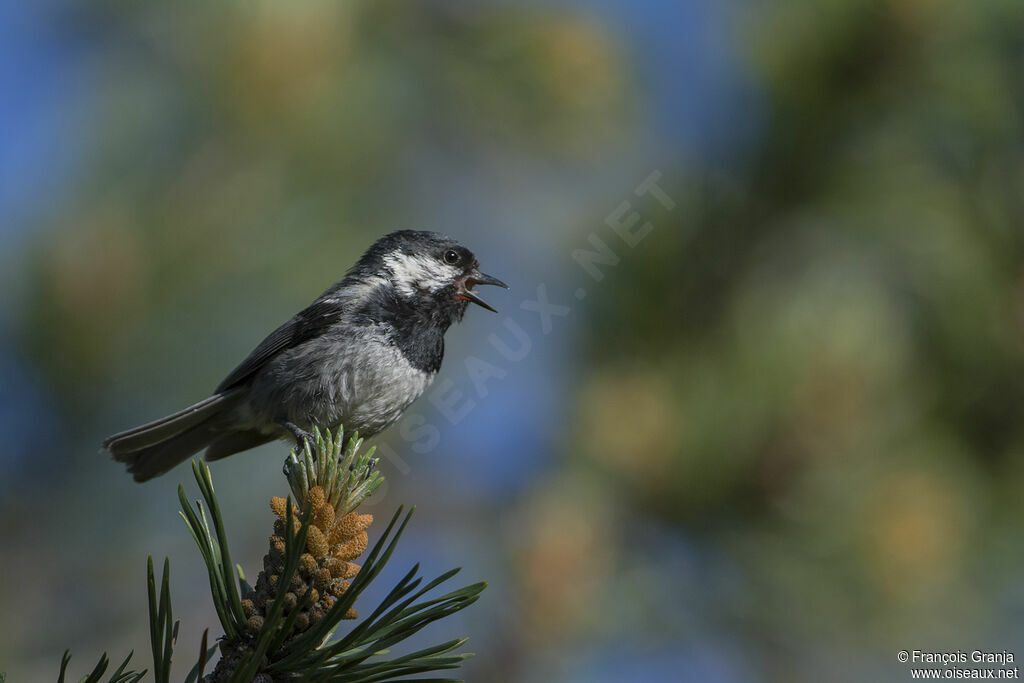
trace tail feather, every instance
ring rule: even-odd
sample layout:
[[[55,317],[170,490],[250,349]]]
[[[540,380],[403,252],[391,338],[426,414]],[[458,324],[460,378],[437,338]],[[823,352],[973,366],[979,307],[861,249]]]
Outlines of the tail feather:
[[[168,471],[176,465],[204,448],[223,435],[223,421],[219,419],[225,411],[237,403],[237,391],[215,395],[183,410],[160,419],[114,435],[104,441],[104,446],[117,461],[125,463],[129,472],[133,474],[136,481],[145,481]]]
[[[210,444],[204,456],[205,461],[211,462],[245,450],[251,449],[277,439],[276,435],[268,435],[255,430],[225,432],[214,439]]]
[[[237,391],[221,394],[216,394],[182,410],[159,419],[110,436],[103,443],[104,448],[110,451],[116,459],[121,455],[126,454],[156,445],[199,424],[220,413],[235,402]]]
[[[128,472],[132,474],[136,481],[143,482],[165,473],[175,466],[201,450],[218,437],[219,431],[208,424],[203,423],[146,448],[122,455],[114,455],[115,459],[126,464]]]

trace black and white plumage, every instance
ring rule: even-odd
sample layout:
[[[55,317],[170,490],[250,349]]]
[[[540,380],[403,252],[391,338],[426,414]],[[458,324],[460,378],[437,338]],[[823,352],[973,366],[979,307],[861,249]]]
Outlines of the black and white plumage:
[[[168,417],[110,436],[103,446],[141,482],[160,475],[204,448],[206,460],[215,460],[290,435],[300,440],[315,426],[336,428],[340,424],[369,438],[391,425],[429,385],[442,365],[445,333],[452,323],[461,320],[469,301],[494,311],[472,289],[477,284],[507,285],[479,271],[477,260],[470,251],[449,237],[425,231],[396,231],[376,241],[343,279],[270,335],[220,383],[212,396]]]

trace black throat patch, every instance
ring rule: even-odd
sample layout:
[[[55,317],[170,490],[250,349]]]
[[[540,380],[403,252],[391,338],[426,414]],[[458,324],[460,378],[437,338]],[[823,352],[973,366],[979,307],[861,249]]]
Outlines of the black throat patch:
[[[435,373],[441,368],[444,352],[444,334],[453,322],[461,319],[465,309],[465,302],[459,301],[454,294],[454,287],[449,291],[442,290],[432,296],[426,293],[412,298],[401,297],[390,287],[380,287],[370,294],[358,309],[358,317],[365,324],[386,326],[390,336],[398,349],[414,368],[426,372]]]

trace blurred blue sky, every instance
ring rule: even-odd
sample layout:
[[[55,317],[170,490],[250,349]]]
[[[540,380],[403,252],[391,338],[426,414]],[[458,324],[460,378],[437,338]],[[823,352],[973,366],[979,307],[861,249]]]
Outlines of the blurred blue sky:
[[[718,3],[708,0],[674,3],[645,0],[630,2],[623,0],[562,0],[563,6],[584,10],[623,41],[643,83],[645,118],[638,122],[650,145],[638,159],[625,159],[623,168],[663,163],[666,143],[673,149],[673,160],[689,155],[708,159],[732,152],[749,140],[756,127],[756,96],[739,68],[728,27],[729,14],[738,10],[734,2]],[[88,86],[90,57],[108,47],[102,42],[110,36],[97,30],[90,34],[72,22],[71,4],[61,0],[41,0],[30,3],[4,3],[0,8],[0,119],[5,133],[0,138],[0,239],[6,239],[24,229],[73,179],[75,158],[88,140],[75,134],[80,115],[90,107]],[[626,192],[633,177],[617,178]]]
[[[553,300],[571,302],[579,273],[569,254],[654,168],[670,174],[674,166],[694,160],[711,165],[739,154],[756,129],[757,97],[742,77],[729,32],[732,4],[702,0],[682,3],[568,0],[562,5],[585,13],[619,42],[635,74],[638,118],[631,120],[627,147],[609,150],[599,163],[578,164],[536,156],[514,157],[510,167],[488,176],[474,161],[432,151],[408,170],[413,203],[428,209],[419,226],[380,226],[380,233],[398,227],[450,230],[459,237],[458,226],[484,225],[471,239],[487,270],[513,284],[513,291],[490,296],[503,316],[471,316],[451,339],[445,373],[467,397],[474,393],[461,361],[472,354],[501,367],[508,375],[490,383],[491,393],[456,427],[447,426],[424,400],[412,407],[442,428],[444,441],[431,455],[430,473],[416,459],[422,455],[402,453],[421,492],[442,479],[450,480],[441,490],[460,490],[466,503],[489,501],[488,523],[501,524],[503,512],[497,506],[522,496],[545,473],[562,442],[558,434],[571,419],[572,398],[563,368],[573,362],[579,309],[542,337],[535,314],[518,308],[544,282]],[[19,271],[10,260],[57,201],[75,192],[79,159],[93,141],[87,137],[92,69],[101,62],[110,36],[73,25],[71,3],[51,0],[31,3],[0,3],[0,218],[0,265]],[[729,644],[709,638],[680,649],[669,643],[650,645],[617,640],[609,635],[584,649],[580,660],[561,671],[568,681],[661,681],[684,669],[707,681],[747,680],[753,676]],[[22,481],[15,471],[39,442],[38,425],[59,426],[47,396],[49,390],[14,343],[8,324],[0,317],[0,432],[13,436],[0,454],[0,483]],[[445,537],[451,527],[433,526],[422,513],[404,542],[403,556],[421,559],[428,574],[446,569],[448,556],[465,557],[467,579],[500,575],[501,557],[480,550],[498,548],[482,539]],[[656,537],[638,537],[633,551],[660,572],[652,581],[708,560],[679,559],[696,553],[680,535],[666,532]],[[517,321],[530,335],[534,346],[528,358],[514,365],[501,360],[484,341],[491,332],[503,337],[503,317]],[[472,629],[498,639],[511,632],[517,606],[495,607],[506,597],[496,583],[483,598],[492,604],[477,617],[467,611],[459,620],[498,618],[499,625]],[[539,254],[528,249],[545,241],[523,237],[548,233],[548,225],[580,220],[580,214],[592,216],[593,225],[581,225],[575,240]],[[144,511],[145,516],[166,517],[162,529],[174,528],[165,551],[174,558],[191,552],[167,500]],[[148,496],[126,481],[115,484],[124,501],[140,502]],[[373,589],[381,593],[408,565],[396,561]],[[217,465],[225,479],[246,466],[234,460]],[[644,647],[644,671],[631,664],[639,647]],[[652,606],[685,609],[685,605],[654,599]],[[112,520],[122,513],[113,507],[95,513]],[[490,457],[478,457],[477,446],[487,442]],[[382,500],[379,511],[405,499]],[[483,641],[484,650],[510,645]],[[484,254],[501,255],[492,265]],[[414,485],[395,480],[398,490]],[[167,363],[189,363],[180,356]]]
[[[679,3],[567,0],[563,6],[585,11],[620,41],[637,70],[643,102],[629,149],[620,151],[607,164],[571,173],[538,159],[524,160],[525,167],[511,179],[512,187],[485,187],[473,167],[460,166],[460,160],[431,158],[414,185],[435,214],[423,218],[430,229],[485,223],[476,251],[506,254],[510,263],[522,263],[527,254],[514,252],[524,232],[545,233],[546,226],[535,224],[539,206],[548,208],[554,221],[569,208],[550,189],[572,187],[591,204],[598,220],[650,170],[688,158],[709,162],[734,153],[754,128],[754,95],[742,78],[727,32],[730,4],[708,1]],[[0,113],[5,133],[0,139],[0,253],[15,254],[14,240],[30,238],[24,231],[74,187],[76,160],[90,142],[82,133],[91,105],[88,85],[93,56],[109,49],[104,32],[88,33],[69,20],[71,4],[56,0],[32,3],[4,3],[0,8]],[[534,378],[554,375],[550,364],[563,362],[572,329],[551,335],[530,354],[530,373],[512,372],[459,429],[446,431],[452,453],[464,453],[449,463],[490,493],[503,489],[510,492],[526,484],[543,456],[543,448],[562,419],[558,390],[537,396]],[[0,413],[0,429],[15,434],[29,411],[45,410],[44,391],[11,343],[6,325],[0,325],[0,368],[4,368],[0,404],[18,408]],[[506,299],[517,303],[530,295],[539,274],[570,273],[569,246],[563,251],[529,255],[532,273],[506,273],[498,263],[493,269],[520,287]],[[506,440],[509,457],[483,463],[472,458],[470,446],[497,424],[509,424],[509,416],[527,411],[512,421],[525,429]],[[528,326],[534,314],[512,310],[502,308]],[[30,421],[38,423],[53,422],[45,412]],[[553,292],[561,285],[573,290],[574,283],[550,282]],[[7,457],[26,452],[16,444]],[[447,164],[449,173],[436,172]]]
[[[146,553],[169,556],[182,642],[192,649],[212,615],[202,567],[176,513],[175,485],[193,490],[186,468],[141,487],[97,449],[103,436],[199,400],[263,335],[329,285],[377,235],[398,228],[441,229],[463,240],[513,290],[486,293],[501,315],[474,310],[448,335],[445,365],[433,389],[447,385],[477,405],[454,426],[427,396],[378,441],[397,454],[382,464],[388,483],[366,506],[385,519],[398,503],[419,505],[417,517],[368,604],[418,558],[429,575],[463,563],[462,580],[492,582],[480,603],[421,640],[457,629],[473,636],[467,680],[654,681],[686,677],[712,681],[906,678],[892,661],[898,646],[1008,647],[1021,630],[1020,560],[1024,442],[1020,422],[1024,280],[1020,63],[1024,4],[838,1],[826,4],[585,0],[403,3],[120,5],[49,1],[0,5],[0,431],[0,513],[13,520],[3,538],[10,590],[0,596],[0,667],[13,680],[50,680],[65,645],[80,664],[100,652],[146,651],[141,570]],[[212,467],[237,562],[257,568],[267,546],[267,498],[281,493],[281,443]],[[598,282],[589,281],[571,255],[595,233],[624,248],[606,218],[627,199],[656,230]],[[571,311],[545,335],[535,313],[520,306],[541,288]],[[508,320],[526,331],[532,351],[519,362],[503,361],[488,336],[506,337]],[[671,213],[633,191],[655,169],[679,202]],[[426,449],[401,438],[417,418],[440,429],[440,442]],[[480,399],[465,364],[475,359],[500,368]]]
[[[3,3],[0,7],[0,119],[3,125],[3,134],[0,138],[0,249],[5,248],[5,242],[24,228],[59,195],[71,172],[78,139],[71,134],[78,107],[82,106],[84,57],[87,53],[87,42],[71,31],[66,23],[53,21],[62,3],[58,0],[42,0],[30,3]]]

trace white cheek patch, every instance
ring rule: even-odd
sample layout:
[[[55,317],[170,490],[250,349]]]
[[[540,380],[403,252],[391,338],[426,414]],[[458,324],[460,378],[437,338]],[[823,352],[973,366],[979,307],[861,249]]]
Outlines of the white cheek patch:
[[[395,287],[403,294],[407,296],[413,296],[417,290],[425,290],[434,292],[452,283],[461,271],[455,267],[442,263],[435,259],[427,256],[411,255],[400,252],[392,252],[384,257],[383,262],[391,270]]]

